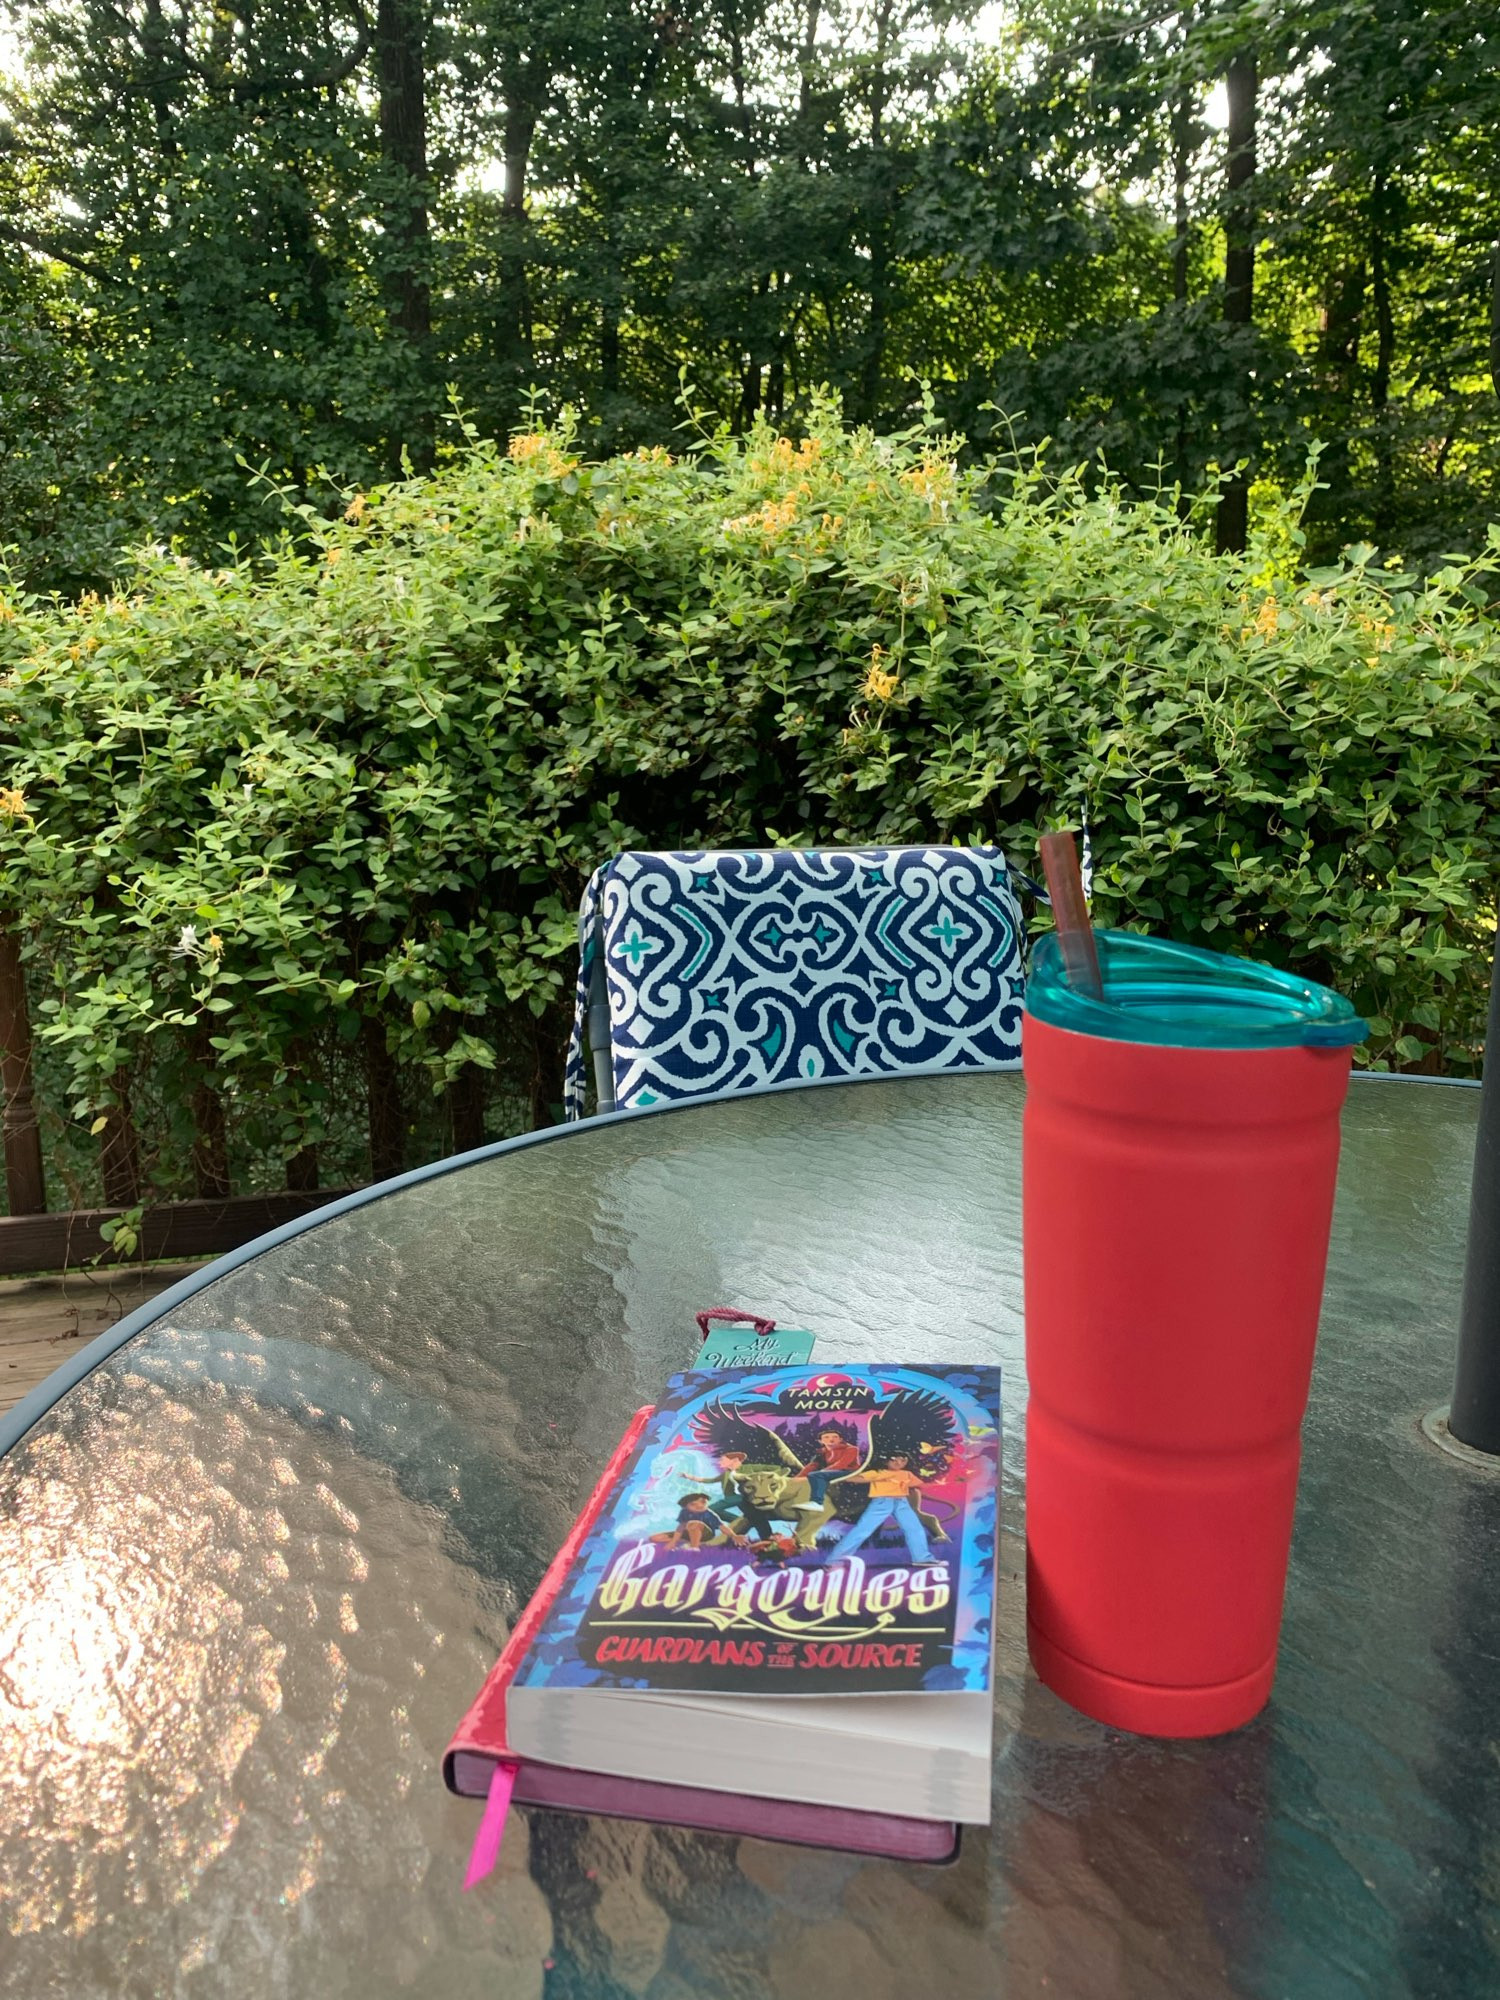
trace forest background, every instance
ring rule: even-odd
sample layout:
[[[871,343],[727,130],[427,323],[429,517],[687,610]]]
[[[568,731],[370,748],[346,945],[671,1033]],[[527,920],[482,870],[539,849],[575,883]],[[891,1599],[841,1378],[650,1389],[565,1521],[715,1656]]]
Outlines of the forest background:
[[[1219,0],[1133,11],[1067,0],[0,0],[0,953],[10,1123],[34,1025],[36,1146],[22,1208],[343,1185],[557,1116],[581,883],[620,847],[1000,839],[1024,867],[1041,826],[1090,818],[1099,917],[1261,957],[1338,985],[1372,1023],[1363,1061],[1468,1075],[1480,1062],[1500,854],[1500,399],[1500,36],[1492,9],[1396,0]]]
[[[685,401],[741,432],[759,415],[794,432],[819,384],[837,392],[850,421],[896,430],[918,409],[923,383],[977,465],[1045,440],[1058,466],[1106,459],[1129,492],[1201,488],[1223,469],[1219,544],[1241,546],[1256,479],[1291,485],[1321,444],[1308,559],[1366,540],[1427,569],[1448,552],[1473,553],[1500,507],[1500,40],[1484,8],[1394,0],[1252,0],[1124,10],[1083,0],[1009,0],[982,9],[928,0],[3,0],[0,112],[0,537],[25,584],[73,596],[121,574],[129,547],[152,538],[211,561],[229,539],[253,548],[305,501],[334,514],[348,488],[431,466],[460,441],[455,408],[484,436],[576,405],[589,455],[675,441]]]

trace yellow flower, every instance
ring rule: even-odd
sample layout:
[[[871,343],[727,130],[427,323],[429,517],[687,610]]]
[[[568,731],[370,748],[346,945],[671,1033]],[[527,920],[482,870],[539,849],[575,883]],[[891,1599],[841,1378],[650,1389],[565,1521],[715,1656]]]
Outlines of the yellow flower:
[[[774,536],[791,526],[797,517],[798,495],[792,494],[781,500],[768,500],[758,509],[744,515],[726,520],[721,526],[726,533],[753,532],[757,530],[768,536]]]
[[[862,693],[867,700],[886,702],[892,698],[899,683],[898,675],[883,668],[881,663],[885,656],[885,650],[878,644],[872,648],[871,660],[862,688]]]
[[[0,816],[12,820],[29,817],[29,810],[23,790],[19,788],[0,787]]]
[[[364,494],[356,494],[349,504],[344,513],[344,520],[351,524],[358,524],[362,519],[368,508],[368,500]]]
[[[206,948],[209,953],[216,956],[221,954],[223,950],[223,942],[218,933],[210,933],[206,941]]]
[[[931,459],[900,474],[901,481],[928,503],[932,515],[936,518],[945,513],[953,496],[955,486],[954,467],[946,461]]]
[[[511,439],[507,448],[510,461],[549,478],[561,477],[575,466],[577,461],[566,456],[544,433],[517,434]]]
[[[327,550],[325,554],[325,565],[331,568],[336,565],[341,559],[343,552],[341,548],[334,547]]]
[[[6,600],[0,597],[0,623],[13,621],[16,615],[14,610]]]
[[[1274,595],[1269,595],[1263,600],[1255,621],[1254,631],[1263,638],[1273,637],[1278,630],[1279,616],[1277,601]]]

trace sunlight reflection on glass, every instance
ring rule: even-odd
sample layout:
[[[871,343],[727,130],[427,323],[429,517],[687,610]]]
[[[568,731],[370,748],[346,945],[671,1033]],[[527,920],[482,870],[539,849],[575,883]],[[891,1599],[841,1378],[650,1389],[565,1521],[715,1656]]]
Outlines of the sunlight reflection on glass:
[[[58,1925],[76,1933],[90,1928],[105,1896],[181,1900],[200,1872],[229,1846],[245,1805],[234,1785],[242,1760],[268,1721],[282,1711],[285,1645],[272,1635],[283,1614],[277,1591],[295,1532],[264,1486],[284,1496],[293,1490],[286,1461],[210,1466],[182,1448],[177,1429],[183,1407],[152,1388],[167,1435],[149,1448],[93,1460],[87,1490],[69,1475],[72,1456],[61,1437],[41,1434],[30,1447],[30,1476],[0,1544],[0,1922],[14,1935]],[[304,1731],[312,1692],[320,1764],[335,1740],[348,1682],[339,1649],[326,1644],[299,1667]],[[317,1844],[306,1840],[287,1864],[299,1896],[315,1877]],[[25,1870],[11,1868],[6,1836],[25,1826],[33,1836]],[[295,1621],[304,1628],[327,1614],[300,1588]],[[352,1622],[354,1597],[339,1588],[330,1607]],[[294,1822],[304,1802],[294,1794],[283,1803]],[[40,1866],[35,1839],[40,1827],[47,1850]]]

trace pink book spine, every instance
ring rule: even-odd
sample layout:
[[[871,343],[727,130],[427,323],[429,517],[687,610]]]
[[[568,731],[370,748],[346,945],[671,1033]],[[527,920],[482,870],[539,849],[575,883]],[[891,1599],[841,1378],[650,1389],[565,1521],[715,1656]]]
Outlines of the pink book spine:
[[[560,1590],[578,1552],[603,1511],[653,1410],[651,1405],[638,1409],[569,1533],[511,1633],[503,1651],[457,1729],[444,1758],[444,1774],[451,1786],[454,1753],[467,1751],[498,1758],[510,1757],[505,1710],[506,1694],[536,1634]]]

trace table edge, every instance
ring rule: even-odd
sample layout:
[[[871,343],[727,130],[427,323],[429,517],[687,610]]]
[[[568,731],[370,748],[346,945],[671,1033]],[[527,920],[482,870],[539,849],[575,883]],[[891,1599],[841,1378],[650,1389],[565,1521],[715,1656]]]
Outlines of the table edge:
[[[356,1190],[278,1226],[227,1253],[145,1302],[66,1360],[0,1418],[0,1460],[7,1456],[62,1398],[135,1337],[171,1314],[201,1291],[266,1252],[346,1213],[416,1185],[494,1158],[613,1126],[716,1107],[727,1102],[827,1088],[855,1087],[868,1084],[972,1078],[984,1074],[1019,1073],[1019,1063],[958,1069],[791,1079],[754,1090],[730,1089],[645,1107],[629,1108],[543,1128],[453,1155]]]
[[[754,1090],[732,1089],[641,1108],[632,1108],[547,1127],[455,1154],[354,1191],[260,1235],[175,1284],[130,1313],[63,1362],[0,1418],[0,1459],[4,1458],[67,1394],[131,1340],[211,1285],[264,1253],[343,1214],[414,1186],[490,1159],[628,1122],[708,1109],[732,1101],[827,1088],[848,1088],[871,1084],[970,1078],[983,1074],[1019,1073],[1019,1064],[992,1067],[793,1079]],[[1478,1080],[1355,1070],[1352,1076],[1376,1082],[1479,1088]]]

